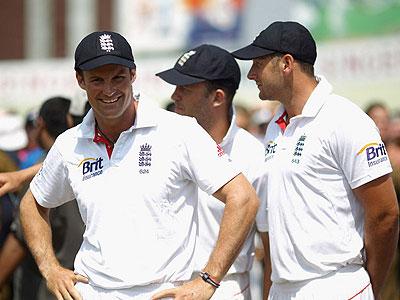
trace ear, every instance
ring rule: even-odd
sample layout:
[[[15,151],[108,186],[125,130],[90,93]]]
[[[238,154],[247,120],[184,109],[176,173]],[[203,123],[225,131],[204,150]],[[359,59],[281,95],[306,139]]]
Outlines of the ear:
[[[134,68],[130,69],[131,83],[133,83],[136,79],[136,69],[132,69]]]
[[[280,64],[281,69],[284,74],[288,74],[292,72],[294,67],[294,60],[293,56],[289,54],[285,54],[281,59],[281,63]]]
[[[212,102],[214,107],[218,107],[226,103],[226,96],[224,90],[220,89],[218,89],[214,91],[214,97]]]
[[[86,90],[86,87],[82,72],[84,71],[78,72],[76,70],[75,76],[76,74],[76,79],[78,83],[79,86],[84,90]]]
[[[75,125],[74,122],[72,115],[69,113],[67,113],[66,118],[66,120],[68,128],[72,128]]]
[[[42,129],[46,128],[45,123],[42,117],[40,116],[38,116],[35,121],[36,126],[39,131]]]

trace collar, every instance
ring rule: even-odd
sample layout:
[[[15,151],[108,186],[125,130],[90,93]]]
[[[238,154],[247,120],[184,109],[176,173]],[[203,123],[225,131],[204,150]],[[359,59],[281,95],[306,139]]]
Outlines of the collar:
[[[316,78],[318,82],[317,86],[313,91],[310,96],[307,100],[300,116],[303,117],[315,117],[327,100],[327,96],[333,93],[332,85],[322,76],[318,75]],[[287,114],[283,105],[281,103],[278,108],[272,121],[276,123],[283,131],[287,124],[285,118]]]
[[[95,126],[95,134],[93,138],[93,141],[96,143],[103,143],[105,144],[108,155],[109,159],[110,158],[114,147],[114,143],[113,143],[102,134],[99,129],[98,126]]]
[[[301,115],[304,117],[315,117],[327,100],[327,96],[333,93],[332,88],[332,87],[330,83],[322,76],[316,76],[317,81],[318,83],[316,87],[311,94],[304,106]]]
[[[276,114],[280,117],[274,122],[281,128],[282,132],[284,132],[286,128],[289,123],[287,121],[287,115],[288,115],[286,111],[284,109],[280,114]]]
[[[157,105],[148,99],[141,99],[138,103],[138,108],[137,110],[134,124],[126,131],[130,132],[136,129],[144,128],[149,127],[153,127],[157,126],[159,118],[160,108],[157,107]],[[77,132],[77,138],[87,138],[92,139],[96,136],[95,127],[95,118],[94,114],[93,109],[90,109],[79,126]]]
[[[239,129],[239,128],[236,123],[236,115],[234,109],[232,115],[232,116],[229,128],[226,134],[220,144],[221,147],[223,147],[227,145],[228,143],[234,139],[234,137]]]

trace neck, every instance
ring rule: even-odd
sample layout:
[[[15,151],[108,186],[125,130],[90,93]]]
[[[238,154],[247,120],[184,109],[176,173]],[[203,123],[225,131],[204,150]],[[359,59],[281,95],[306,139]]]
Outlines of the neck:
[[[120,134],[124,131],[128,129],[134,124],[136,116],[137,107],[138,103],[134,100],[132,100],[131,104],[125,111],[121,117],[110,120],[110,119],[106,120],[102,119],[96,120],[96,124],[103,135],[113,143],[115,143],[118,139]]]
[[[43,130],[40,134],[39,141],[40,139],[39,145],[47,152],[48,152],[52,146],[54,144],[55,140],[54,138],[50,136],[46,130]]]
[[[217,144],[220,144],[226,135],[229,129],[230,125],[230,118],[226,115],[225,115],[215,119],[212,125],[207,129],[206,127],[205,129]]]
[[[301,114],[305,105],[309,98],[312,93],[318,84],[315,78],[304,77],[298,80],[297,84],[293,84],[290,95],[286,100],[282,100],[281,102],[285,108],[288,115],[288,120],[293,117]]]

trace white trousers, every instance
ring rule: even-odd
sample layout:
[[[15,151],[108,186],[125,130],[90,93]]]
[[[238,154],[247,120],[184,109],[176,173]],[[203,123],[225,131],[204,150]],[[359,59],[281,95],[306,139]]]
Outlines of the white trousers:
[[[81,295],[83,300],[117,300],[115,299],[124,300],[149,300],[153,295],[159,291],[176,287],[183,284],[183,282],[172,283],[152,284],[144,286],[136,286],[131,288],[125,289],[114,289],[110,290],[78,282],[75,287]],[[173,298],[163,298],[166,300],[169,300]]]
[[[302,282],[274,283],[272,285],[268,300],[354,300],[374,300],[374,298],[369,276],[365,269],[361,266],[357,265],[349,265],[331,274],[326,275],[320,278],[309,280]]]
[[[211,298],[211,300],[251,300],[250,279],[249,272],[245,272],[243,273],[239,273],[229,274],[224,277],[220,284],[220,288],[217,288],[215,292]],[[192,274],[192,279],[198,277],[198,271]]]

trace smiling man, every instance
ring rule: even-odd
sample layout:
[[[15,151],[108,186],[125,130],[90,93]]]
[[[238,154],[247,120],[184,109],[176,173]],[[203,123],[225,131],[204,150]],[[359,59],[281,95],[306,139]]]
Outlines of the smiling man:
[[[82,39],[75,52],[76,79],[80,87],[85,90],[92,109],[88,113],[81,124],[60,135],[45,160],[42,168],[32,181],[30,188],[21,203],[21,220],[29,246],[49,289],[60,299],[164,299],[168,297],[180,299],[209,299],[218,285],[237,255],[254,221],[258,205],[258,199],[250,183],[220,150],[210,136],[192,119],[162,110],[146,100],[135,99],[131,88],[136,76],[136,70],[131,48],[125,38],[114,32],[95,32]],[[51,246],[51,231],[48,224],[48,210],[76,198],[86,228],[82,245],[76,257],[74,271],[61,267]],[[204,276],[189,281],[193,271],[197,224],[197,193],[199,188],[225,203],[224,216],[218,240],[204,269]]]

